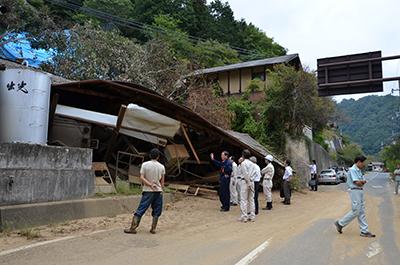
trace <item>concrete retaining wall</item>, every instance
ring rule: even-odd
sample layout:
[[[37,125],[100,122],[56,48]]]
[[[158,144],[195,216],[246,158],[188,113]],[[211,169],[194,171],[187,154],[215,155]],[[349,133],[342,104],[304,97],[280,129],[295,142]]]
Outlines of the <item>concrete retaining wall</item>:
[[[58,147],[50,146],[34,145],[22,143],[0,143],[0,206],[24,204],[77,199],[94,197],[94,172],[91,168],[92,164],[92,149]],[[10,176],[12,176],[13,184],[9,186]]]
[[[320,145],[312,141],[312,150],[308,150],[306,142],[304,140],[294,141],[288,137],[285,150],[286,157],[291,160],[291,166],[296,172],[296,176],[298,179],[301,187],[305,187],[308,185],[308,181],[311,179],[310,168],[303,164],[304,160],[307,164],[311,164],[311,159],[316,160],[317,170],[318,174],[322,169],[326,169],[331,167],[337,165],[336,161],[332,158],[330,154]]]
[[[140,195],[134,196],[127,196],[90,199],[74,200],[59,202],[54,202],[20,205],[0,207],[0,226],[4,228],[11,226],[12,229],[19,229],[26,226],[32,227],[67,221],[94,217],[109,216],[126,213],[131,213],[137,209],[141,199]],[[174,194],[168,193],[163,195],[163,202],[164,204],[175,201]]]

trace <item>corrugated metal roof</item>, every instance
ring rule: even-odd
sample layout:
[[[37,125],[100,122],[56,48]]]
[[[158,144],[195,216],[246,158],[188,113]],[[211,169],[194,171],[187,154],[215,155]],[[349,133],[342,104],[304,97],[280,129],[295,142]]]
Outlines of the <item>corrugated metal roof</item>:
[[[214,73],[223,72],[247,68],[262,66],[267,65],[271,65],[283,63],[288,63],[296,59],[300,60],[298,55],[297,53],[295,54],[285,55],[283,56],[275,57],[264,59],[251,61],[240,63],[223,66],[216,67],[199,70],[194,72],[193,75],[205,74],[209,74]]]
[[[225,132],[236,139],[252,149],[263,155],[263,157],[267,156],[268,155],[272,155],[274,159],[273,162],[274,162],[284,167],[284,163],[281,161],[271,152],[266,148],[247,134],[234,131],[226,130]]]

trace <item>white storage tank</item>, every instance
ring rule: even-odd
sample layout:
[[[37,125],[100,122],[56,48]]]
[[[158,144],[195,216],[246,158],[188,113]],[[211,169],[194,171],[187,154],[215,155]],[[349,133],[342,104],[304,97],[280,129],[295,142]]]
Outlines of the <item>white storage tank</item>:
[[[51,81],[50,74],[46,74],[28,69],[7,69],[0,72],[0,142],[22,142],[45,145],[47,141],[50,97]]]

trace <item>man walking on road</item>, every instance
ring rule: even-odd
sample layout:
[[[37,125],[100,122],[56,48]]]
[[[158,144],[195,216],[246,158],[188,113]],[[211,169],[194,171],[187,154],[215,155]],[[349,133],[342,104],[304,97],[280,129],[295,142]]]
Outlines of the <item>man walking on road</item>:
[[[350,189],[350,197],[351,201],[352,209],[349,213],[340,220],[334,222],[337,230],[341,235],[342,231],[342,228],[349,224],[357,217],[361,233],[360,236],[365,237],[376,237],[368,229],[368,225],[366,221],[365,199],[363,192],[363,188],[366,182],[365,178],[362,174],[361,169],[364,165],[366,157],[362,156],[357,156],[354,161],[355,163],[349,170],[348,174],[347,183]]]
[[[163,165],[157,161],[160,154],[158,150],[155,148],[150,151],[150,155],[151,161],[144,162],[141,167],[140,172],[140,178],[143,183],[143,188],[142,197],[139,205],[133,217],[130,229],[125,229],[124,232],[127,233],[136,234],[137,233],[136,229],[139,225],[141,218],[151,204],[152,210],[152,217],[153,215],[152,226],[150,232],[155,235],[156,231],[156,228],[159,216],[161,216],[163,205],[163,193],[165,169],[164,165]]]
[[[395,190],[394,194],[398,194],[398,189],[400,182],[400,163],[399,165],[398,163],[397,168],[394,172],[395,178]]]
[[[214,154],[212,153],[211,152],[210,156],[215,165],[219,167],[220,169],[220,178],[219,197],[222,205],[220,210],[221,212],[225,212],[229,211],[230,205],[230,192],[229,190],[230,178],[232,171],[232,166],[231,162],[228,158],[229,156],[229,152],[225,151],[221,152],[221,157],[222,161],[221,162],[214,159]]]
[[[242,153],[242,155],[244,160],[241,164],[241,170],[242,178],[240,181],[240,190],[241,208],[242,214],[238,221],[245,222],[249,221],[254,222],[255,216],[254,192],[254,180],[256,177],[256,169],[253,163],[249,159],[251,155],[250,151],[246,149]],[[247,218],[248,213],[247,208],[247,203],[249,204],[250,214],[249,218]]]
[[[235,162],[235,158],[234,156],[230,156],[230,158],[229,158],[232,164],[232,173],[230,183],[230,187],[229,185],[230,191],[230,195],[231,199],[230,206],[237,206],[238,202],[237,186],[238,168],[237,164]]]
[[[285,199],[282,204],[289,205],[291,204],[290,199],[290,193],[291,181],[293,173],[293,171],[291,167],[290,168],[291,161],[288,159],[286,159],[284,163],[285,168],[285,172],[283,177],[284,195]]]
[[[264,178],[263,181],[263,191],[266,198],[266,207],[261,209],[266,210],[270,210],[273,208],[272,205],[272,191],[271,193],[272,185],[272,181],[274,174],[274,167],[272,164],[273,159],[272,155],[268,155],[265,157],[265,161],[268,165],[264,168],[263,168],[261,172]]]

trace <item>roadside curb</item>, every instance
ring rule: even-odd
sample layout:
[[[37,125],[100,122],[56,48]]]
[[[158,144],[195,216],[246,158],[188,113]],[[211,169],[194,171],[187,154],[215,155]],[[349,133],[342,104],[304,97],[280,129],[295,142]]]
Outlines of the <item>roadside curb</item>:
[[[87,199],[64,201],[30,204],[7,206],[0,207],[0,227],[4,228],[19,229],[26,226],[31,227],[44,225],[71,220],[105,216],[114,216],[118,214],[131,213],[136,210],[140,202],[142,195],[135,195],[133,196],[117,196],[105,198]],[[170,193],[163,194],[163,202],[164,204],[175,201],[174,195]]]

